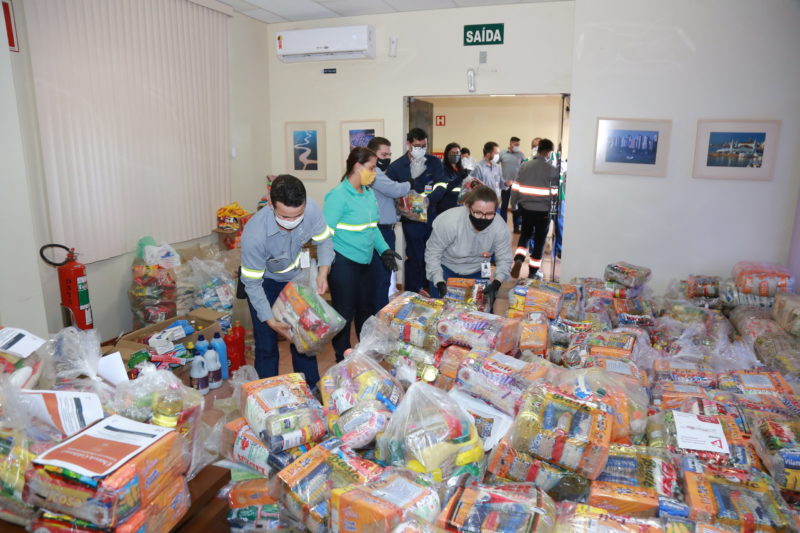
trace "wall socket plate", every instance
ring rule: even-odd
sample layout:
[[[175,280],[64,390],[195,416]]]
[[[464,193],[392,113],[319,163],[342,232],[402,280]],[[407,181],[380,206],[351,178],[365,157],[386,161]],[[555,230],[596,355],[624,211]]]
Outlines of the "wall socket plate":
[[[479,64],[486,64],[487,62],[487,51],[480,51],[479,54]]]

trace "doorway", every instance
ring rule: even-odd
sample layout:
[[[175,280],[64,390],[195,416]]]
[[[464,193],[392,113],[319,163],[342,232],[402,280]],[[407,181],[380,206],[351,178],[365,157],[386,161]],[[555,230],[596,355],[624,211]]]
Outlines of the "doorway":
[[[531,141],[537,137],[551,139],[556,147],[552,163],[560,168],[559,200],[555,205],[545,248],[541,270],[547,280],[560,281],[561,249],[563,245],[563,224],[566,190],[568,153],[570,94],[509,95],[410,96],[405,98],[404,109],[408,129],[418,127],[428,132],[429,152],[443,159],[445,146],[452,141],[470,149],[471,158],[476,162],[482,159],[483,145],[488,141],[495,141],[503,152],[509,147],[511,137],[518,137],[526,160],[532,157]],[[517,248],[518,234],[512,234],[512,247]],[[527,260],[519,277],[528,276]],[[510,232],[514,229],[510,214],[508,222]]]

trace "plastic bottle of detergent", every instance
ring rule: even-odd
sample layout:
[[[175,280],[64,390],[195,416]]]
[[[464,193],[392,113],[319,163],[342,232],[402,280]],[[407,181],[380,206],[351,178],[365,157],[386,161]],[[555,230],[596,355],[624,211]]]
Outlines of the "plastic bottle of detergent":
[[[209,390],[209,374],[206,368],[205,360],[203,356],[197,356],[193,358],[190,371],[190,385],[203,395],[207,394]]]
[[[219,362],[221,366],[221,379],[226,381],[229,377],[229,360],[227,352],[227,348],[219,332],[215,332],[213,338],[210,343],[211,348],[215,350],[218,354]]]
[[[204,355],[206,366],[208,373],[209,389],[217,389],[222,385],[221,372],[221,367],[218,354],[214,349],[208,349]]]
[[[209,341],[206,340],[205,335],[201,334],[200,333],[195,344],[196,355],[203,356],[208,349],[209,349],[210,345]]]

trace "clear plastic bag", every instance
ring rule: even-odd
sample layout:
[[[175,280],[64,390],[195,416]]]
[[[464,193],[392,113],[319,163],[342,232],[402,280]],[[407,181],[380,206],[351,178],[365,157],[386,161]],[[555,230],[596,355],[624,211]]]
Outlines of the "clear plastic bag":
[[[449,302],[479,311],[488,312],[487,302],[484,296],[484,291],[489,281],[488,279],[452,278],[446,280],[447,291],[443,299]]]
[[[447,393],[421,382],[411,384],[403,401],[395,412],[384,433],[378,437],[376,451],[380,460],[388,465],[406,468],[413,471],[432,475],[437,482],[464,472],[481,475],[480,463],[484,456],[483,445],[471,416],[455,403]]]
[[[268,460],[270,456],[269,450],[247,423],[244,418],[238,418],[226,424],[222,429],[220,451],[221,455],[229,460],[246,467],[266,477],[271,476],[272,468]]]
[[[782,419],[762,415],[755,417],[753,434],[751,440],[759,456],[777,484],[783,489],[791,491],[800,491],[800,470],[796,458],[800,452],[800,422],[796,419]]]
[[[763,335],[756,339],[754,346],[755,351],[761,361],[769,368],[780,372],[787,376],[796,376],[800,375],[800,340],[783,332],[782,332]]]
[[[404,292],[390,301],[379,313],[378,317],[385,323],[389,325],[396,335],[396,340],[403,341],[428,350],[435,351],[440,346],[436,334],[436,324],[444,308],[444,300],[428,298],[412,292]]]
[[[560,285],[556,283],[551,283],[527,279],[529,280],[520,280],[509,292],[509,309],[513,309],[525,313],[530,313],[538,311],[544,312],[550,320],[558,317],[562,307],[564,299],[563,291]]]
[[[399,215],[409,220],[426,223],[428,219],[427,215],[428,207],[428,199],[427,195],[418,193],[412,189],[406,196],[396,199],[396,207]]]
[[[198,258],[194,258],[189,261],[193,272],[193,281],[195,288],[195,300],[193,308],[203,307],[226,313],[232,310],[236,292],[236,283],[221,262],[210,260],[202,260]]]
[[[276,319],[290,326],[292,338],[292,342],[300,353],[309,354],[317,354],[344,327],[345,321],[317,292],[315,286],[297,280],[292,282],[288,282],[271,308]]]
[[[359,449],[368,446],[385,428],[403,396],[403,386],[371,358],[360,353],[352,353],[346,359],[330,368],[321,378],[319,387],[323,405],[327,413],[329,430],[352,448]]]
[[[380,320],[377,316],[373,315],[366,320],[362,327],[359,341],[353,349],[352,354],[358,354],[370,357],[377,362],[384,360],[397,346],[396,335],[390,326]]]
[[[482,181],[477,178],[472,176],[467,176],[462,182],[461,188],[461,192],[459,193],[458,202],[459,205],[463,205],[465,199],[468,194],[473,190],[479,187],[484,185]]]
[[[99,333],[95,329],[83,330],[73,327],[68,327],[57,333],[49,343],[48,348],[54,362],[56,378],[60,380],[73,379],[81,377],[86,377],[92,379],[98,379],[97,372],[99,361],[102,356]]]
[[[271,488],[271,482],[265,479],[254,479],[230,484],[221,490],[221,497],[227,499],[229,508],[227,515],[228,524],[232,533],[247,533],[281,531],[285,532],[304,531],[301,525],[282,516],[278,501],[270,495]]]
[[[444,530],[427,522],[416,519],[411,519],[398,524],[393,530],[392,528],[391,533],[444,533]]]
[[[430,383],[436,381],[439,375],[439,371],[436,366],[436,354],[427,350],[405,342],[395,341],[385,360],[390,367],[393,375],[406,388],[415,382],[421,380]]]
[[[660,533],[664,531],[659,521],[651,518],[637,518],[615,514],[600,508],[581,503],[563,502],[558,505],[558,517],[554,533],[593,533],[599,531],[606,533]]]
[[[332,490],[330,502],[331,512],[330,528],[332,533],[347,532],[372,533],[385,533],[406,520],[413,518],[429,521],[435,521],[441,507],[439,496],[435,490],[417,482],[414,475],[407,471],[388,469],[377,478],[363,485],[353,485]]]
[[[772,309],[772,317],[782,328],[792,335],[796,336],[800,336],[800,295],[784,293],[778,293],[775,298],[775,303]]]
[[[793,393],[792,389],[788,382],[778,372],[761,370],[733,370],[718,375],[718,388],[723,391],[727,391],[742,394],[769,394],[777,396],[781,396],[788,395]]]
[[[455,492],[440,514],[436,524],[450,531],[463,532],[488,532],[521,531],[536,533],[550,533],[554,530],[556,517],[556,506],[552,499],[542,490],[531,483],[510,483],[499,485],[487,485],[475,482],[471,482]]]
[[[128,297],[132,311],[134,328],[141,328],[177,316],[177,275],[173,269],[166,269],[157,265],[150,266],[140,259],[135,259],[132,266],[132,281],[128,291]],[[193,301],[193,284],[189,284],[192,288],[191,297]],[[184,272],[188,265],[184,265]]]
[[[769,309],[752,306],[739,306],[732,311],[729,317],[731,322],[736,328],[748,345],[753,345],[757,338],[766,334],[781,333],[784,331],[778,323],[771,319],[771,313]]]
[[[302,374],[293,373],[255,381],[242,385],[241,412],[254,432],[261,438],[271,452],[278,452],[303,445],[321,441],[327,433],[325,417],[322,407],[312,394]]]
[[[756,294],[763,297],[773,297],[780,292],[794,293],[794,279],[790,270],[783,266],[775,263],[748,261],[740,261],[733,266],[732,275],[738,289],[745,294]]]
[[[545,383],[526,392],[523,396],[521,407],[511,431],[510,442],[515,449],[577,473],[589,479],[596,479],[605,467],[612,433],[612,413],[604,403],[591,399],[582,399],[566,393],[551,385]]]
[[[516,319],[510,319],[491,314],[461,309],[454,309],[443,312],[436,325],[436,330],[440,343],[444,345],[455,344],[471,348],[486,348],[505,353],[509,353],[518,348],[520,332],[520,321]]]
[[[521,359],[527,361],[531,361],[539,357],[543,357],[546,355],[549,338],[549,321],[546,314],[542,312],[529,313],[530,314],[521,321],[519,350]]]
[[[651,271],[649,268],[635,265],[625,262],[618,262],[607,265],[604,272],[604,277],[606,281],[614,281],[626,287],[632,288],[642,286],[647,282],[651,275]]]

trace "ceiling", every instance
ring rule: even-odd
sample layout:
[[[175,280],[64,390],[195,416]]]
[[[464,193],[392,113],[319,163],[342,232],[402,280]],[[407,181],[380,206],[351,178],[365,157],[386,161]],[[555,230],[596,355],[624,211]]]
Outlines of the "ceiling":
[[[533,3],[553,0],[219,0],[232,7],[236,11],[264,22],[271,23],[320,19],[414,11],[483,6],[496,6],[514,4]]]

